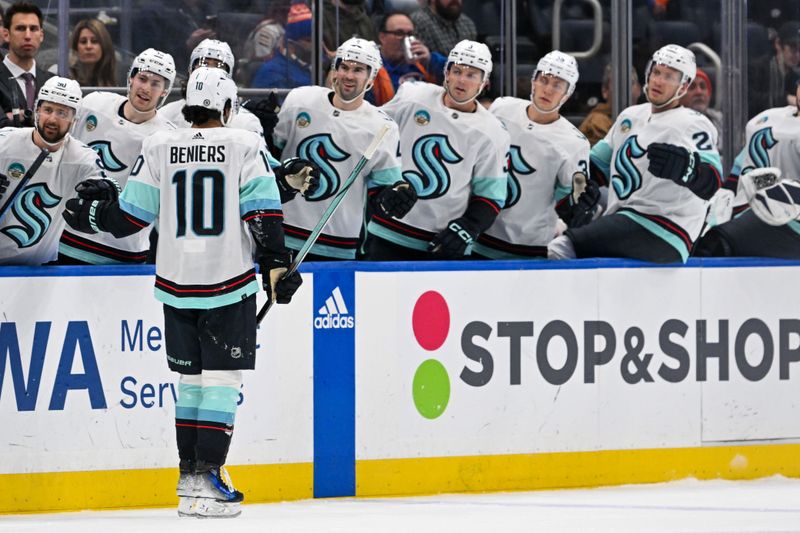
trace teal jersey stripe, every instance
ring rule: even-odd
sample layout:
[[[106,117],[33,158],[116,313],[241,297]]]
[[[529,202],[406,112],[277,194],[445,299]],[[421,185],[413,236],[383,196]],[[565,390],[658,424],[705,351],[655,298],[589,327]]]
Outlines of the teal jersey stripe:
[[[281,210],[280,197],[274,178],[267,176],[260,176],[250,181],[240,188],[240,213],[243,215],[248,212],[262,209],[277,210]]]
[[[472,195],[489,199],[497,203],[500,208],[504,207],[507,194],[508,180],[506,175],[501,177],[473,177],[472,182]]]
[[[559,183],[561,182],[556,182],[554,190],[554,198],[557,203],[562,199],[570,194],[572,190],[571,186],[565,186]]]
[[[372,186],[383,186],[392,185],[397,182],[402,180],[402,174],[400,166],[397,167],[387,168],[386,169],[374,170],[370,173],[369,178]]]
[[[701,162],[714,166],[721,177],[723,173],[720,155],[714,151],[706,151],[702,150],[698,152],[700,157]]]
[[[472,248],[473,252],[489,258],[495,260],[511,259],[512,260],[543,260],[547,258],[532,257],[515,254],[509,252],[497,250],[487,246],[479,242],[475,242]]]
[[[196,385],[178,383],[178,398],[176,402],[175,413],[176,418],[190,420],[198,420],[198,408],[202,399],[202,386]]]
[[[611,180],[610,171],[610,163],[613,155],[613,151],[609,145],[605,140],[601,140],[592,147],[590,153],[590,159],[592,163],[600,169],[608,180]]]
[[[122,210],[147,223],[151,223],[157,218],[160,207],[160,192],[158,188],[135,180],[132,180],[127,183],[125,188],[119,198],[119,204]]]
[[[210,412],[223,413],[232,415],[236,412],[239,395],[239,388],[220,386],[209,386],[202,388],[202,400],[198,410],[201,412]]]
[[[317,241],[311,248],[309,252],[313,254],[332,258],[348,260],[354,260],[356,255],[356,249],[346,249],[324,245]],[[285,235],[285,245],[292,250],[299,251],[305,242],[305,240],[287,235]]]
[[[272,155],[268,150],[266,153],[268,163],[271,169],[273,169],[281,165],[281,162],[279,161],[274,157]]]
[[[129,264],[129,263],[123,261],[119,261],[83,250],[75,248],[63,242],[59,242],[59,253],[77,260],[94,265],[106,265]]]
[[[787,225],[791,230],[798,234],[800,234],[800,222],[796,221],[789,221]]]
[[[156,299],[170,306],[182,309],[211,309],[233,304],[238,302],[259,291],[260,287],[259,283],[255,279],[239,290],[219,296],[178,298],[155,287],[154,292]]]
[[[398,233],[383,226],[370,221],[367,227],[369,233],[393,243],[408,248],[423,251],[427,251],[429,248],[429,241],[418,239]]]
[[[235,418],[235,413],[231,412],[227,412],[209,409],[199,409],[198,411],[197,420],[228,424],[229,425],[233,425]]]
[[[659,238],[663,240],[678,251],[684,263],[688,260],[689,251],[682,239],[666,230],[654,222],[646,218],[629,211],[622,211],[617,214],[626,216],[634,221]]]
[[[746,156],[747,152],[747,148],[744,148],[736,157],[733,163],[730,174],[738,176],[742,174],[741,173]]]

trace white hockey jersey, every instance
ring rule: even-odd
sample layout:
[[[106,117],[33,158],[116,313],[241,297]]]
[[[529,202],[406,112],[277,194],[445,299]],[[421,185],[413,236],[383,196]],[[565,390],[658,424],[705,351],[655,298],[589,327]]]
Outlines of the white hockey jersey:
[[[176,126],[158,114],[152,119],[140,124],[127,121],[121,114],[121,108],[127,101],[127,96],[106,92],[93,92],[84,98],[73,128],[74,135],[97,152],[108,176],[114,179],[124,188],[132,165],[138,156],[144,139],[161,130],[174,130]],[[59,252],[74,259],[91,264],[143,263],[149,248],[148,232],[141,232],[119,240],[109,233],[83,234],[67,228],[62,235]]]
[[[122,210],[146,223],[159,222],[159,242],[157,251],[155,293],[157,299],[173,307],[209,309],[234,303],[260,290],[253,266],[253,245],[247,224],[243,219],[246,214],[257,210],[268,211],[279,217],[281,210],[279,195],[273,172],[266,163],[266,147],[262,138],[251,132],[227,128],[209,128],[158,132],[146,139],[119,202]]]
[[[564,117],[548,124],[540,124],[530,120],[527,111],[530,101],[511,97],[495,99],[490,110],[506,126],[511,138],[508,167],[508,192],[504,206],[493,225],[480,236],[472,250],[483,256],[495,259],[546,257],[548,242],[555,237],[557,217],[555,209],[556,203],[572,192],[573,175],[583,173],[588,179],[589,143],[585,136]]]
[[[320,187],[308,198],[298,195],[284,206],[286,243],[289,248],[299,250],[379,130],[386,124],[390,124],[390,131],[374,155],[367,163],[311,250],[312,254],[341,259],[354,259],[364,221],[367,189],[375,187],[391,185],[401,180],[401,168],[398,156],[399,135],[397,125],[383,112],[365,101],[356,110],[346,111],[334,107],[329,97],[333,92],[325,87],[310,86],[293,89],[288,94],[279,114],[279,121],[274,133],[275,144],[282,149],[281,160],[299,157],[315,162],[321,169]]]
[[[0,221],[0,265],[40,265],[57,259],[59,238],[66,225],[62,215],[66,201],[75,196],[74,187],[83,180],[102,177],[102,172],[97,155],[93,150],[68,135],[62,147],[48,156],[22,191],[17,195],[12,206]],[[16,189],[24,175],[41,151],[32,141],[33,128],[5,128],[0,131],[0,172],[8,177],[11,183],[0,203],[4,205]]]
[[[419,200],[402,220],[374,216],[368,225],[369,233],[399,245],[418,250],[427,250],[430,240],[447,226],[448,222],[463,215],[472,197],[481,197],[502,208],[507,194],[506,160],[509,149],[509,135],[500,121],[480,104],[474,113],[466,113],[446,107],[443,102],[444,90],[442,86],[421,82],[407,82],[401,85],[395,97],[381,108],[400,126],[403,178],[414,186]]]
[[[693,243],[698,238],[704,222],[708,204],[689,189],[671,181],[654,176],[648,170],[647,147],[652,143],[669,143],[699,154],[702,162],[712,165],[722,177],[720,157],[717,151],[717,131],[704,115],[682,106],[658,113],[652,113],[651,103],[628,107],[620,114],[606,137],[591,149],[591,160],[609,180],[608,206],[605,214],[619,213],[630,218],[677,250],[685,262],[688,257]]]
[[[262,137],[264,136],[263,128],[258,118],[248,110],[240,106],[231,123],[227,127],[252,131]],[[158,110],[158,114],[171,122],[179,128],[188,128],[192,125],[183,118],[182,110],[186,103],[185,98],[168,103]]]

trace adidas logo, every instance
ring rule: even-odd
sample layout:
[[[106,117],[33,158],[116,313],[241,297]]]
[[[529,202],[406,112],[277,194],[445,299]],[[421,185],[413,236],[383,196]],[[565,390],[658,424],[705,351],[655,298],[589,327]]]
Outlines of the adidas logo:
[[[340,288],[337,286],[326,300],[324,305],[317,310],[317,315],[314,320],[314,327],[317,329],[333,329],[354,328],[354,317],[350,315],[348,309],[341,292]]]
[[[197,132],[192,138],[192,140],[200,139],[204,139],[201,132]]]

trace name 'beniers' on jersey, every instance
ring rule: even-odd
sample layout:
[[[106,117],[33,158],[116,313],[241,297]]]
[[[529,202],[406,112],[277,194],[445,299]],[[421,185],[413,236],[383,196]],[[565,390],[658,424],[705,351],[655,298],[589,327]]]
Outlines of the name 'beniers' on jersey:
[[[480,104],[472,114],[445,107],[443,100],[445,90],[442,86],[418,82],[407,82],[401,85],[395,97],[381,108],[400,126],[403,176],[416,190],[419,200],[402,220],[373,216],[368,227],[370,233],[393,243],[417,250],[426,251],[432,238],[446,226],[448,222],[463,215],[471,199],[484,198],[494,205],[503,207],[507,193],[506,159],[509,146],[509,135],[499,120]]]
[[[159,132],[144,141],[141,156],[134,165],[128,183],[119,200],[122,210],[146,223],[159,222],[159,242],[157,251],[155,293],[157,299],[173,307],[208,309],[232,304],[259,291],[253,264],[251,236],[242,216],[256,210],[271,211],[280,217],[281,209],[279,195],[272,171],[267,163],[266,148],[263,139],[253,132],[228,128],[192,129]]]
[[[622,112],[605,138],[592,147],[591,160],[610,181],[606,214],[618,213],[628,217],[675,249],[686,262],[693,244],[698,238],[705,219],[708,203],[689,189],[669,180],[653,176],[648,170],[649,162],[646,149],[651,143],[666,143],[683,147],[690,152],[698,152],[701,161],[712,166],[721,177],[721,163],[717,148],[717,131],[710,121],[702,114],[682,106],[654,114],[650,103],[630,106]]]
[[[320,187],[308,197],[299,196],[284,205],[284,226],[286,247],[299,250],[312,230],[379,130],[388,122],[390,129],[385,139],[342,201],[339,209],[331,218],[318,240],[311,248],[312,254],[341,259],[354,259],[364,221],[364,208],[367,190],[374,187],[389,186],[401,180],[401,165],[398,155],[399,135],[397,126],[385,113],[366,101],[355,110],[342,110],[335,107],[330,100],[331,90],[323,87],[310,86],[293,89],[288,95],[279,113],[279,122],[274,131],[275,145],[282,149],[281,160],[297,157],[314,162],[320,169]]]
[[[503,97],[495,100],[489,110],[505,124],[512,139],[508,163],[508,193],[504,207],[491,227],[480,235],[474,249],[476,253],[494,259],[503,259],[547,257],[547,243],[555,237],[557,220],[556,203],[571,193],[574,174],[581,173],[588,177],[589,143],[585,136],[563,116],[548,124],[540,124],[529,119],[527,110],[531,101],[510,97]]]

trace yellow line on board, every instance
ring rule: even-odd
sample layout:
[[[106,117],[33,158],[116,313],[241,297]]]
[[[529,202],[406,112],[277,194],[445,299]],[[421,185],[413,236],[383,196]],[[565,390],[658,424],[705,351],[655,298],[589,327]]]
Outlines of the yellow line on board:
[[[178,473],[177,468],[151,469],[15,474],[0,474],[0,514],[149,507],[164,507],[177,506],[176,486]],[[294,464],[254,465],[229,466],[229,471],[236,487],[243,492],[247,503],[308,499],[313,497],[313,463],[308,463]]]
[[[662,482],[686,478],[743,480],[780,474],[789,477],[800,477],[800,444],[782,444],[778,445],[753,445],[692,448],[630,450],[505,455],[378,460],[359,460],[356,464],[357,496],[378,496],[431,494],[447,492],[478,492],[532,490]]]

